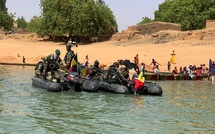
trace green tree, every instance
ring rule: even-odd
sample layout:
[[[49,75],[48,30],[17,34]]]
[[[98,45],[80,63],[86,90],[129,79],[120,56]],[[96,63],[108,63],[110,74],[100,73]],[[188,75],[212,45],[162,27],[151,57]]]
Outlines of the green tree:
[[[186,30],[201,29],[205,27],[205,23],[207,19],[215,19],[215,1],[213,0],[202,0],[204,1],[198,0],[166,0],[165,2],[159,5],[159,9],[154,13],[155,15],[155,20],[157,21],[170,22],[174,23],[178,23],[182,25],[182,30]]]
[[[1,0],[0,3],[0,11],[8,12],[7,11],[6,4],[6,0]]]
[[[153,22],[155,20],[151,20],[153,19],[147,17],[143,17],[142,20],[143,21],[141,21],[136,25],[139,25]]]
[[[2,28],[6,30],[11,30],[13,26],[13,15],[9,15],[7,11],[8,9],[6,7],[6,0],[0,0],[0,30]]]
[[[19,28],[25,29],[27,25],[27,23],[24,17],[22,16],[20,19],[18,16],[18,20],[17,18],[16,22]]]
[[[100,0],[95,1],[93,0],[41,0],[42,17],[41,20],[41,28],[45,30],[44,34],[48,35],[59,36],[68,33],[69,35],[76,36],[84,37],[96,35],[100,35],[102,34],[110,31],[112,27],[117,26],[115,18],[112,12],[107,6],[104,1]]]
[[[28,22],[27,23],[26,29],[32,32],[37,33],[40,35],[43,35],[45,33],[42,31],[41,24],[41,17],[35,16],[33,16],[31,20]]]

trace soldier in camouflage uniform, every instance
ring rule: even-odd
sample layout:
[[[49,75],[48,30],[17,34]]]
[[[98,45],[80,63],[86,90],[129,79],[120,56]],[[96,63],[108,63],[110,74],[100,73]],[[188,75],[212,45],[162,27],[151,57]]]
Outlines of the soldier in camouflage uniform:
[[[45,59],[46,58],[41,58],[41,61],[38,62],[35,68],[35,76],[43,78],[43,75],[42,74],[44,69]]]
[[[110,83],[119,83],[119,74],[118,76],[119,72],[119,64],[116,62],[114,62],[113,65],[109,66],[109,67],[105,76],[105,80]]]
[[[67,70],[69,70],[71,65],[71,62],[74,57],[75,56],[74,51],[71,50],[71,46],[72,48],[71,44],[68,43],[66,46],[67,53],[66,54],[64,58],[64,66],[65,66]]]
[[[121,80],[123,85],[127,85],[128,83],[129,77],[129,73],[125,65],[122,65],[120,69],[119,76]]]
[[[58,71],[61,61],[62,61],[60,57],[60,50],[57,49],[55,52],[55,54],[51,54],[45,58],[42,59],[42,61],[40,61],[37,65],[35,69],[35,75],[41,77],[42,77],[48,80],[58,82],[60,81],[60,77]]]
[[[94,63],[95,64],[91,66],[89,70],[89,77],[93,79],[100,79],[101,74],[102,72],[100,68],[99,67],[99,61],[97,60],[95,60]]]
[[[114,64],[109,67],[107,71],[106,80],[110,83],[120,84],[123,85],[127,85],[128,80],[129,78],[129,74],[125,66],[123,64],[119,70],[119,65],[116,61]]]

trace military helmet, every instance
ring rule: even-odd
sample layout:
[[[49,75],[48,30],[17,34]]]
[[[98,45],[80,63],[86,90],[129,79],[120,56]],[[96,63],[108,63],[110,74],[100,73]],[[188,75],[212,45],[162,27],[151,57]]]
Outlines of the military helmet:
[[[45,57],[42,57],[41,60],[42,61],[44,62],[46,59]]]
[[[94,64],[99,64],[99,62],[100,61],[96,60],[95,59]]]
[[[70,43],[67,43],[66,46],[66,48],[68,48],[72,46]]]
[[[114,61],[113,66],[118,67],[119,67],[119,63],[115,62]]]
[[[121,68],[124,69],[127,67],[124,65],[122,65]]]
[[[55,52],[57,55],[61,55],[59,54],[61,53],[59,49],[56,49]]]

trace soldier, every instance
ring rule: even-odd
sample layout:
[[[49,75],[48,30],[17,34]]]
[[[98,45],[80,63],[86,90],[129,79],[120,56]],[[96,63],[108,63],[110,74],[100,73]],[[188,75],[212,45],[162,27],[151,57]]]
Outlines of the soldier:
[[[127,84],[129,80],[129,73],[125,65],[122,65],[120,69],[120,73],[118,74],[120,74],[121,84],[126,85],[127,85]]]
[[[119,74],[118,76],[119,70],[119,63],[115,62],[114,61],[113,65],[109,66],[109,67],[106,74],[105,78],[107,82],[112,83],[119,83]]]
[[[72,48],[71,44],[68,43],[66,46],[67,53],[66,54],[64,58],[64,62],[63,63],[67,70],[69,70],[71,65],[71,62],[74,57],[75,56],[74,51],[71,50],[71,46]]]
[[[35,76],[40,77],[44,77],[42,75],[44,68],[44,62],[45,58],[41,58],[41,61],[38,62],[35,68]]]
[[[62,61],[60,57],[60,50],[56,49],[55,53],[53,54],[51,54],[44,59],[44,61],[43,68],[44,66],[43,74],[44,78],[50,80],[50,81],[54,81],[55,78],[56,81],[54,82],[59,82],[60,78],[59,73],[58,75],[58,70],[60,66],[60,64]]]
[[[91,66],[89,71],[91,72],[89,74],[90,78],[94,78],[100,76],[100,75],[102,72],[99,67],[99,62],[100,61],[96,60],[94,61],[94,65]]]

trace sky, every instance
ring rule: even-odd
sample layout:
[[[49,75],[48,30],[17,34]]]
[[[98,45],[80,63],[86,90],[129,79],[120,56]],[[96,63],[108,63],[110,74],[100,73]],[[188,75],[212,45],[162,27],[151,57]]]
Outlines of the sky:
[[[152,19],[154,19],[154,11],[158,9],[159,4],[161,4],[166,0],[104,0],[106,4],[112,10],[117,22],[119,31],[125,30],[130,26],[136,25],[137,23],[141,21],[143,17],[148,17]],[[40,5],[40,0],[7,0],[6,6],[7,6],[9,14],[10,13],[15,13],[16,19],[23,16],[26,20],[26,21],[30,21],[30,19],[34,16],[38,16],[41,14]]]

